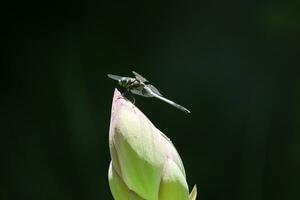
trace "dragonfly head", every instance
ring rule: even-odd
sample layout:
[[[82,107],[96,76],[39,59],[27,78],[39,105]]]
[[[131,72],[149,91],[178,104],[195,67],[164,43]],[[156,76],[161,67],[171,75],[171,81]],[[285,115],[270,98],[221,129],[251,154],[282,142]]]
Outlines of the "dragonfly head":
[[[119,85],[126,88],[129,84],[130,82],[131,81],[127,78],[123,77],[122,78],[118,80]]]

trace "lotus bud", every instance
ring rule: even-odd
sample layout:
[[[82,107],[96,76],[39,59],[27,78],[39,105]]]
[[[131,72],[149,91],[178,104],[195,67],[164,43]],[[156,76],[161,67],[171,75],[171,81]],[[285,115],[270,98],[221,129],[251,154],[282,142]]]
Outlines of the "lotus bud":
[[[161,131],[157,129],[145,115],[134,105],[122,96],[116,88],[113,99],[109,135],[109,145],[111,157],[111,161],[108,174],[109,184],[112,194],[115,200],[196,200],[197,191],[195,186],[190,196],[186,178],[184,167],[181,159],[173,144]]]

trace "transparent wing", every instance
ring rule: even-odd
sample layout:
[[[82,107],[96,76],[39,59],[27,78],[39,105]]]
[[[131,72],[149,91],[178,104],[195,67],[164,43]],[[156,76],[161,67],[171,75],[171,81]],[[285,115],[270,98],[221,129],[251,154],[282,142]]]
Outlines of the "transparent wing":
[[[163,96],[158,90],[157,88],[150,84],[149,84],[146,86],[150,88],[152,92],[156,93],[158,95]]]
[[[118,80],[117,81],[122,79],[124,77],[120,76],[111,74],[107,74],[108,77],[114,80]]]
[[[134,71],[131,72],[135,75],[136,79],[144,83],[149,82],[148,80],[141,75]]]

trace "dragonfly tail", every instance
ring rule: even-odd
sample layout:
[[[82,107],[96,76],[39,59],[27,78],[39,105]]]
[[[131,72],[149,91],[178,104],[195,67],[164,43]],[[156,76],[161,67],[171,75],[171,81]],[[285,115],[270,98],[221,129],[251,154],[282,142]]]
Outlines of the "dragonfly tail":
[[[173,106],[182,111],[187,112],[185,113],[190,113],[190,111],[184,107],[166,98],[162,96],[156,95],[158,94],[153,94],[153,96]]]

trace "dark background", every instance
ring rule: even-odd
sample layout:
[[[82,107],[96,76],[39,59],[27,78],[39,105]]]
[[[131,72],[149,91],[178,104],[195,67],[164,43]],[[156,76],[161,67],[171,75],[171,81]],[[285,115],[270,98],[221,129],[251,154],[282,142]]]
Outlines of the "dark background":
[[[0,191],[0,200],[21,199],[40,200],[44,199],[69,200],[88,200],[112,199],[108,185],[107,174],[110,158],[108,148],[108,133],[112,95],[116,83],[106,77],[107,73],[131,76],[131,69],[139,72],[151,81],[167,97],[185,106],[193,112],[189,116],[164,103],[154,99],[136,98],[136,104],[152,121],[156,126],[171,138],[183,159],[190,187],[197,182],[200,200],[300,200],[300,84],[298,71],[300,46],[300,4],[298,0],[278,1],[208,1],[162,2],[146,1],[120,3],[100,0],[80,2],[13,2],[1,5],[1,86]]]

